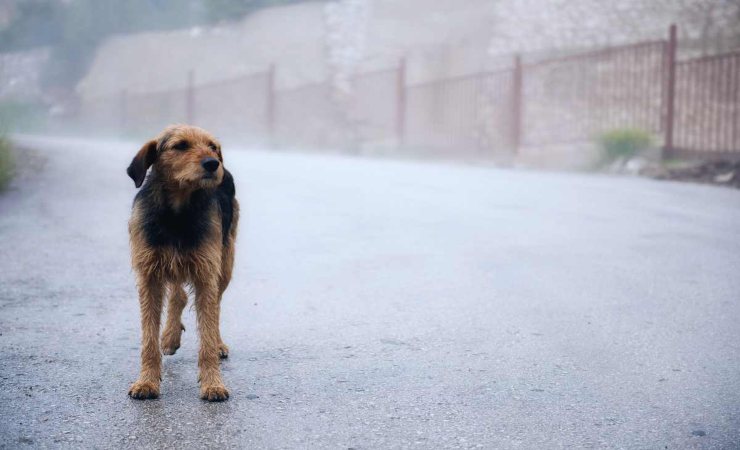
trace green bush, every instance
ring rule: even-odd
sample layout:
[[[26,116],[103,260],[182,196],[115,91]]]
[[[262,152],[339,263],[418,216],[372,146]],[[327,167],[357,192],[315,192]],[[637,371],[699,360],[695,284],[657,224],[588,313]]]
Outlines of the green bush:
[[[14,166],[10,142],[4,137],[0,136],[0,191],[6,187],[13,175]]]
[[[653,142],[651,134],[646,131],[638,129],[617,129],[604,133],[599,138],[599,142],[606,158],[611,161],[619,159],[628,159],[650,148]]]

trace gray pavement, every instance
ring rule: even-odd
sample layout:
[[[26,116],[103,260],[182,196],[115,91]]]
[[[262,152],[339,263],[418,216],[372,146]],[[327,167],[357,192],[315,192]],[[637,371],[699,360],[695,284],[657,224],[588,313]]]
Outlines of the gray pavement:
[[[243,210],[234,279],[224,298],[222,331],[232,355],[223,364],[224,379],[232,394],[228,402],[210,405],[198,399],[194,310],[186,309],[184,343],[176,355],[165,357],[161,399],[135,402],[125,395],[138,370],[139,322],[135,285],[129,263],[126,223],[135,189],[124,170],[139,145],[25,137],[20,140],[37,148],[45,163],[0,196],[0,446],[102,448],[137,447],[338,448],[739,448],[740,432],[740,191],[628,178],[515,171],[445,165],[225,149],[226,166],[234,173]]]

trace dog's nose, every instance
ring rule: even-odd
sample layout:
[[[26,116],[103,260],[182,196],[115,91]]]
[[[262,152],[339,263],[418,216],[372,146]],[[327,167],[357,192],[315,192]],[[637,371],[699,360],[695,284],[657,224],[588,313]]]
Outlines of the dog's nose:
[[[207,157],[209,158],[204,158],[201,162],[202,167],[207,171],[210,172],[214,172],[218,169],[219,165],[220,164],[218,160],[212,157]]]

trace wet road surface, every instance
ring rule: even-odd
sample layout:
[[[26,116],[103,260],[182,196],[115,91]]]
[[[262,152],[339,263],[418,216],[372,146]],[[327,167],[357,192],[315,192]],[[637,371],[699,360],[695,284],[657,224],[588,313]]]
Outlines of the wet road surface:
[[[344,448],[738,448],[740,434],[740,191],[635,179],[513,171],[445,165],[224,149],[226,165],[234,174],[242,210],[234,278],[224,297],[222,333],[232,353],[221,367],[232,397],[226,403],[210,404],[198,399],[194,310],[186,308],[184,343],[175,356],[165,356],[160,399],[136,402],[125,395],[138,370],[139,320],[136,293],[129,260],[126,224],[135,189],[124,170],[139,145],[25,137],[20,141],[35,148],[42,163],[0,197],[0,446],[110,448],[131,447]]]

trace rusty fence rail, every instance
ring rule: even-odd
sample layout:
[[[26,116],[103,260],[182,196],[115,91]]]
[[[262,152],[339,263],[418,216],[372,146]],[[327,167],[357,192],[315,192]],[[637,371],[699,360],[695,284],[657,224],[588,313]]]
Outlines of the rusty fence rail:
[[[510,68],[424,82],[409,82],[406,58],[390,69],[357,74],[341,90],[328,81],[287,88],[277,88],[275,65],[262,72],[213,83],[200,83],[195,72],[189,73],[182,88],[165,92],[131,93],[123,90],[117,98],[89,99],[81,104],[80,114],[95,126],[111,125],[127,131],[153,131],[170,122],[194,122],[222,134],[272,143],[311,146],[350,146],[364,143],[460,153],[470,150],[485,154],[504,152],[515,153],[524,148],[589,141],[612,129],[633,128],[651,132],[662,144],[666,156],[684,156],[740,158],[740,52],[679,61],[676,27],[671,26],[667,40],[650,41],[534,61],[516,56]]]

